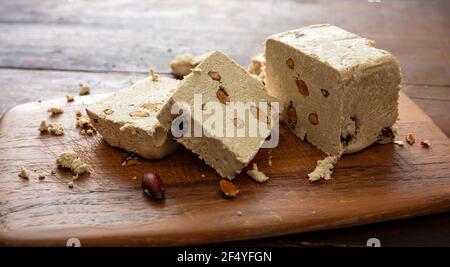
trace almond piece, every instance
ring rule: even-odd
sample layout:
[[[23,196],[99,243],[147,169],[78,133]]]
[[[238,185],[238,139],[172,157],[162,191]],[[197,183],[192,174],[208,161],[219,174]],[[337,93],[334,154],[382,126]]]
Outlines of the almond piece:
[[[260,121],[265,123],[269,123],[269,119],[266,114],[257,107],[255,106],[251,106],[250,109],[251,113]]]
[[[154,111],[154,112],[158,111],[158,107],[154,104],[152,103],[147,103],[142,106],[145,110],[146,109],[150,111]]]
[[[110,109],[105,109],[104,112],[104,114],[109,115],[113,114],[114,111]]]
[[[313,113],[309,114],[308,118],[311,124],[315,125],[319,124],[318,115],[316,113]]]
[[[221,79],[221,75],[217,72],[213,71],[209,71],[208,74],[212,79],[216,81],[220,81]]]
[[[322,96],[323,95],[326,99],[328,97],[330,93],[326,90],[325,89],[321,89]]]
[[[235,186],[233,183],[228,180],[224,179],[223,178],[220,182],[220,187],[221,189],[224,194],[225,198],[235,198],[239,192],[239,191]]]
[[[405,138],[407,142],[409,145],[413,145],[415,143],[415,139],[412,133],[408,133]]]
[[[308,96],[309,94],[309,92],[306,84],[303,80],[299,79],[297,79],[296,82],[297,87],[299,92],[300,92],[300,94],[304,96]]]
[[[288,58],[286,62],[289,68],[293,70],[295,66],[295,64],[292,58]]]
[[[221,103],[225,104],[230,101],[229,96],[228,94],[222,86],[220,86],[216,93],[216,95],[218,99]]]
[[[149,115],[149,113],[142,111],[133,111],[135,112],[131,112],[129,115],[132,117],[148,117]]]
[[[294,129],[296,127],[297,121],[297,116],[295,108],[293,106],[292,100],[290,104],[290,105],[287,110],[287,119],[289,128]]]

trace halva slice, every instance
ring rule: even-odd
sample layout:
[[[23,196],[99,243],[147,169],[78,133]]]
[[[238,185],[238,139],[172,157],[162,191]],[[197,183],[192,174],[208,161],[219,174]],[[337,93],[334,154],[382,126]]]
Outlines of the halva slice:
[[[273,35],[266,40],[265,51],[266,65],[265,63],[266,86],[269,93],[279,99],[285,107],[283,117],[291,131],[301,139],[306,140],[329,155],[337,155],[359,151],[380,140],[385,143],[387,138],[393,141],[393,136],[384,136],[394,134],[392,126],[397,120],[398,110],[399,85],[401,81],[400,67],[393,55],[383,50],[375,48],[373,41],[363,38],[332,25],[315,25]]]
[[[128,88],[115,93],[115,94],[87,108],[86,110],[91,122],[107,143],[114,147],[118,147],[137,154],[145,158],[152,159],[157,159],[162,158],[176,150],[177,144],[173,139],[170,131],[161,126],[157,118],[160,109],[173,94],[178,82],[177,80],[171,78],[159,77],[158,81],[154,81],[150,78],[138,81]]]

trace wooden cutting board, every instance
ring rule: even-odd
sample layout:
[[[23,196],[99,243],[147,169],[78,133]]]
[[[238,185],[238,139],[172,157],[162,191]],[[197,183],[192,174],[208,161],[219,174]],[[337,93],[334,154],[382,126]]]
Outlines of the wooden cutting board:
[[[309,144],[302,142],[281,126],[280,145],[274,149],[261,149],[254,161],[271,179],[263,184],[258,184],[244,174],[238,175],[234,181],[241,192],[236,199],[228,200],[223,198],[219,189],[219,177],[214,171],[186,149],[181,148],[165,159],[153,161],[145,160],[141,166],[121,167],[123,151],[108,146],[99,135],[91,137],[81,135],[75,125],[75,113],[89,103],[104,96],[78,97],[74,103],[66,103],[65,99],[21,105],[9,111],[0,122],[0,245],[41,245],[64,246],[69,238],[78,238],[82,246],[111,245],[178,245],[199,244],[255,238],[352,226],[442,212],[450,210],[450,140],[407,96],[401,93],[400,102],[399,140],[403,140],[407,132],[413,132],[418,142],[412,146],[375,145],[357,154],[344,156],[337,164],[331,181],[322,181],[312,184],[307,179],[307,174],[314,169],[317,160],[326,156]],[[56,168],[55,159],[58,153],[74,148],[93,168],[93,172],[77,180],[72,190],[67,185],[71,178],[70,172]],[[151,171],[159,173],[166,186],[166,199],[161,202],[150,201],[143,193],[140,186],[142,173]],[[40,121],[45,119],[62,122],[67,130],[64,136],[40,135],[37,129]],[[64,106],[65,113],[55,118],[48,118],[47,107]],[[21,165],[32,171],[29,181],[17,177]],[[432,147],[425,149],[419,144],[422,139],[429,139]],[[44,180],[37,180],[38,173],[48,173]]]

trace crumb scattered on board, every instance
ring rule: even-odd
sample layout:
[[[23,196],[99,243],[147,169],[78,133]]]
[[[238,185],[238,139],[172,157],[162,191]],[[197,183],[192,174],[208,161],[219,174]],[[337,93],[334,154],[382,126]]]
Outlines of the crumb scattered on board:
[[[137,165],[141,165],[141,164],[139,156],[136,155],[132,153],[125,153],[122,159],[122,163],[121,165],[125,167],[135,166]]]
[[[72,150],[61,153],[56,160],[57,165],[61,167],[71,169],[71,171],[75,174],[74,178],[78,178],[79,175],[90,172],[90,168],[88,164],[85,163],[81,160],[76,152]]]
[[[328,156],[322,160],[318,160],[316,168],[312,172],[308,174],[309,180],[310,182],[314,182],[320,180],[320,179],[329,180],[331,179],[331,175],[333,171],[334,166],[337,162],[338,158],[337,156]]]
[[[58,115],[64,113],[64,110],[62,108],[56,107],[51,107],[46,110],[50,113],[54,116],[54,115]]]
[[[81,96],[86,95],[90,93],[90,87],[88,85],[80,84],[79,95]]]
[[[48,132],[57,136],[63,135],[64,133],[64,128],[62,124],[60,123],[56,123],[48,122],[44,120],[45,121],[42,121],[38,129],[41,133]]]
[[[42,173],[41,173],[39,174],[38,175],[38,179],[41,180],[45,179],[46,175]]]
[[[260,183],[266,182],[266,181],[270,178],[263,173],[264,172],[259,171],[259,170],[256,163],[253,163],[253,169],[247,171],[247,175],[248,175],[256,181]]]
[[[28,170],[24,167],[22,167],[21,166],[20,171],[18,176],[24,179],[28,180],[29,178],[29,174]]]
[[[78,111],[76,114],[76,127],[79,128],[80,128],[80,134],[83,135],[92,135],[96,133],[96,129],[95,128],[91,122],[90,118],[86,115],[82,115],[81,111]]]
[[[73,102],[74,100],[74,96],[68,95],[66,95],[66,98],[67,102]]]
[[[152,81],[156,82],[159,81],[159,77],[152,68],[151,70],[150,68],[150,74],[152,78]]]
[[[405,138],[407,143],[410,145],[413,145],[415,143],[415,139],[413,134],[412,133],[408,133]]]

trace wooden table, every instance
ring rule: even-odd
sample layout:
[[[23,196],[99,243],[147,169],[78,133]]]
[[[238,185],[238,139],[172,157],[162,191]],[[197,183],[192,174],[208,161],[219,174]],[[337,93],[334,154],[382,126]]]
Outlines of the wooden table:
[[[332,23],[374,40],[378,46],[396,55],[403,69],[403,89],[450,137],[450,30],[450,1],[383,1],[377,4],[370,1],[338,1],[334,2],[314,0],[296,1],[240,1],[236,0],[220,1],[169,0],[163,1],[113,1],[45,0],[37,2],[26,0],[5,0],[0,3],[0,115],[12,106],[26,102],[49,99],[77,93],[79,83],[88,83],[92,88],[92,93],[106,93],[125,87],[129,82],[147,76],[150,66],[162,74],[170,74],[169,61],[177,54],[187,52],[197,54],[213,50],[222,50],[243,65],[247,65],[251,56],[262,51],[264,38],[273,33],[318,23]],[[317,246],[328,245],[341,246],[364,245],[368,238],[375,237],[380,239],[383,245],[412,246],[450,246],[450,213],[346,229],[222,244],[234,246]]]

